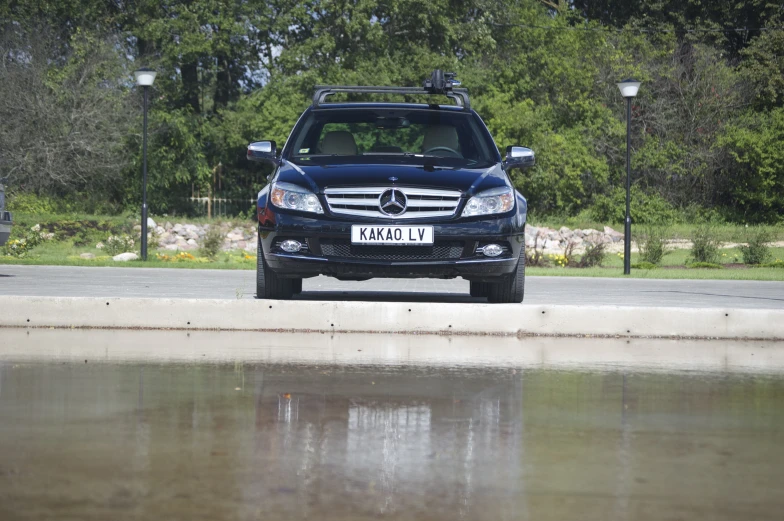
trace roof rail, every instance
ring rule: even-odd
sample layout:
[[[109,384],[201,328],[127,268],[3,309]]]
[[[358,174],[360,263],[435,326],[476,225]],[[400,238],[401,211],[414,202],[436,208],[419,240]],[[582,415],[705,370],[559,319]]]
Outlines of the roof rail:
[[[453,85],[460,85],[453,73],[443,73],[437,69],[429,79],[425,81],[423,87],[399,87],[377,86],[332,86],[324,85],[316,86],[313,98],[312,106],[316,108],[325,103],[326,97],[338,93],[398,94],[403,95],[443,95],[455,100],[456,105],[467,111],[470,110],[470,102],[467,89],[461,88],[454,88]]]

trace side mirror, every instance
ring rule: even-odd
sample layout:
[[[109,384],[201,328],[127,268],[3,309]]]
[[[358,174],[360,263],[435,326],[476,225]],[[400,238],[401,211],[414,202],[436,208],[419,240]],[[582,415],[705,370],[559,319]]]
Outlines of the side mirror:
[[[249,143],[247,150],[247,159],[252,161],[263,162],[268,162],[273,164],[277,164],[278,160],[276,156],[276,145],[275,141],[262,141],[258,142]]]
[[[507,156],[503,163],[507,169],[514,168],[527,168],[535,165],[535,156],[534,151],[526,147],[516,146],[508,146],[506,150]]]

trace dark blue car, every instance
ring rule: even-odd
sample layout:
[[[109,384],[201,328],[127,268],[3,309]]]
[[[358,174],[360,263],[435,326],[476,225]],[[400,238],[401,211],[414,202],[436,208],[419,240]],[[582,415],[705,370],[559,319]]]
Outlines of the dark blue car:
[[[503,160],[483,120],[470,108],[468,94],[451,75],[436,70],[423,88],[372,87],[317,87],[313,105],[303,113],[280,152],[272,141],[250,143],[247,158],[276,165],[267,185],[258,195],[258,222],[257,298],[286,299],[301,291],[303,278],[325,275],[344,280],[365,280],[376,277],[421,278],[463,278],[470,281],[471,295],[487,297],[490,302],[511,303],[524,300],[526,199],[511,185],[509,169],[534,165],[534,154],[529,148],[510,146]],[[382,103],[326,103],[326,96],[348,92],[450,97],[456,104]]]

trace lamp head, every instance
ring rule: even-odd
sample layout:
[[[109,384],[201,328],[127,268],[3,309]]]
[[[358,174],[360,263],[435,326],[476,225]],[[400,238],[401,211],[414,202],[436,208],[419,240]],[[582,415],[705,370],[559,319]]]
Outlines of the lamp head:
[[[157,73],[153,69],[147,68],[140,68],[134,72],[135,77],[137,85],[147,87],[152,85],[155,79]]]
[[[633,79],[626,79],[616,84],[624,98],[630,98],[636,96],[641,82]]]

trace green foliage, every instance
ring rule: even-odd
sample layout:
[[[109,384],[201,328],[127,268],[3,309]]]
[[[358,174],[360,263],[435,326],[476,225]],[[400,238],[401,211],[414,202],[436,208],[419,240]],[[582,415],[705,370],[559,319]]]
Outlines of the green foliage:
[[[647,194],[637,186],[632,186],[631,193],[630,212],[633,224],[670,224],[676,222],[678,218],[677,211],[665,200],[657,194]],[[590,209],[590,217],[598,222],[621,223],[625,221],[625,205],[626,195],[625,188],[616,188],[607,195],[601,195],[596,197]]]
[[[738,247],[743,258],[743,263],[751,265],[761,265],[769,262],[772,257],[772,253],[768,244],[772,239],[770,232],[764,228],[759,227],[749,228],[746,232],[746,244],[740,245]]]
[[[202,251],[210,261],[215,259],[220,251],[224,240],[224,234],[221,228],[220,223],[216,223],[209,226],[204,237],[203,236],[201,247]]]
[[[11,239],[2,247],[3,255],[18,258],[24,258],[37,246],[44,242],[53,238],[53,235],[41,231],[41,226],[38,224],[25,231],[21,238],[15,238]]]
[[[696,268],[711,269],[721,269],[725,268],[721,264],[712,262],[694,262],[690,264],[689,263],[688,267],[698,269]]]
[[[642,232],[636,235],[635,240],[638,248],[641,261],[656,265],[660,265],[664,257],[671,251],[666,242],[670,236],[669,230],[661,226],[649,226],[643,228]]]
[[[630,268],[636,269],[640,269],[649,270],[658,268],[658,265],[654,263],[645,261],[642,261],[642,262],[631,264]]]
[[[104,244],[104,251],[110,256],[112,256],[127,252],[133,252],[135,243],[134,239],[128,235],[121,235],[115,236],[114,235],[108,237]]]
[[[485,120],[500,150],[513,143],[533,147],[538,157],[534,169],[513,172],[513,183],[528,197],[531,212],[543,218],[569,218],[588,212],[596,222],[623,222],[625,172],[625,106],[614,83],[632,75],[644,83],[632,106],[633,222],[641,224],[720,216],[741,222],[777,222],[784,218],[782,158],[784,87],[781,74],[784,31],[719,31],[741,19],[745,27],[781,27],[781,8],[774,2],[644,1],[504,2],[440,0],[235,2],[220,0],[141,0],[134,2],[22,0],[0,5],[6,59],[0,94],[0,178],[14,172],[10,189],[46,196],[53,206],[26,206],[33,212],[87,211],[104,212],[138,211],[141,197],[141,91],[130,83],[132,67],[153,66],[159,73],[150,93],[148,169],[148,198],[153,213],[194,213],[191,195],[245,199],[263,187],[271,167],[247,162],[244,153],[247,142],[271,138],[281,147],[317,84],[417,85],[434,68],[456,71],[471,93],[473,106]],[[33,60],[12,59],[21,56],[42,56]]]
[[[784,108],[778,108],[768,113],[748,113],[727,127],[717,141],[716,146],[724,148],[730,156],[726,170],[729,181],[729,191],[726,195],[737,217],[747,222],[774,222],[784,216],[784,200],[781,196],[784,192],[784,149],[781,145],[784,140]]]
[[[588,268],[601,266],[606,255],[606,243],[598,243],[593,245],[588,246],[579,260],[574,266],[581,268]]]
[[[17,192],[9,195],[7,202],[7,210],[15,212],[30,214],[47,214],[56,212],[56,205],[52,198],[47,196],[38,196],[32,193]]]
[[[718,263],[719,257],[719,249],[721,245],[717,235],[712,227],[708,223],[698,227],[692,231],[691,238],[693,245],[690,254],[690,258],[694,261],[693,264],[714,264]]]

